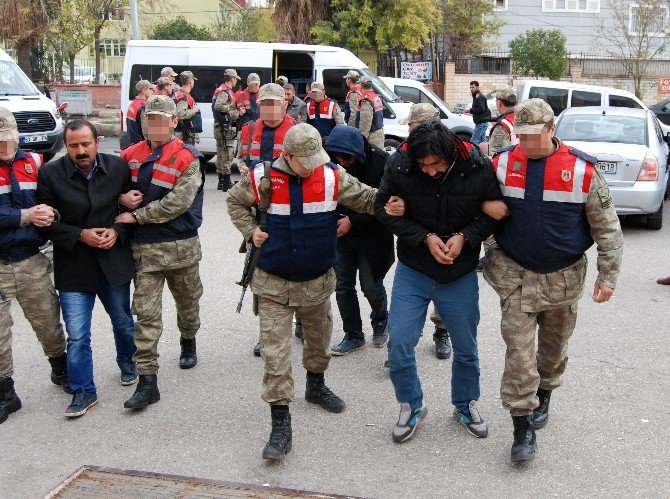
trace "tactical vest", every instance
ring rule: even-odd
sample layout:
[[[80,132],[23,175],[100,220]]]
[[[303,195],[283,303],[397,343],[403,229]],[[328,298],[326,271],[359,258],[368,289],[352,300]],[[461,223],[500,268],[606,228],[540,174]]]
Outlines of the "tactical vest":
[[[336,125],[335,121],[333,117],[334,108],[339,105],[335,100],[327,98],[319,103],[313,100],[307,105],[308,111],[308,123],[317,129],[322,137],[327,137]]]
[[[178,132],[183,133],[186,128],[189,132],[199,133],[203,133],[202,124],[202,117],[199,111],[191,118],[186,120],[180,120],[175,130]],[[181,101],[186,100],[189,109],[193,109],[196,104],[192,96],[188,93],[181,90],[176,90],[172,97],[176,105]]]
[[[510,215],[495,236],[497,242],[510,257],[523,267],[542,274],[556,271],[576,263],[593,243],[585,211],[585,205],[594,172],[596,159],[580,151],[561,144],[557,151],[547,158],[529,159],[517,145],[504,148],[493,157],[493,164],[505,201],[509,208]]]
[[[232,124],[232,119],[228,113],[222,113],[216,110],[214,106],[218,96],[222,92],[226,92],[228,96],[230,104],[236,105],[236,102],[234,94],[224,83],[215,90],[212,100],[212,111],[215,124],[219,124],[222,130],[224,127]]]
[[[511,141],[511,146],[519,143],[518,137],[513,133],[513,129],[515,116],[514,111],[509,111],[499,116],[499,117],[491,129],[489,133],[489,138],[493,133],[494,129],[499,126],[502,126],[507,132],[509,136]]]
[[[138,99],[134,99],[129,106],[126,115],[126,126],[131,144],[133,144],[144,140],[144,136],[141,127],[140,114],[144,109],[146,104],[146,100]]]
[[[147,141],[141,142],[121,151],[121,158],[128,163],[131,171],[132,188],[141,191],[143,195],[142,208],[153,201],[159,200],[166,196],[173,188],[179,177],[197,157],[203,156],[193,146],[178,139],[175,138],[152,152]],[[202,221],[203,190],[201,185],[192,204],[186,212],[167,222],[158,224],[137,225],[133,236],[136,241],[144,243],[153,243],[179,240],[195,237]]]
[[[345,123],[349,123],[350,118],[352,110],[350,109],[349,102],[350,95],[355,92],[361,94],[361,86],[355,86],[350,88],[345,97],[344,112]]]
[[[360,129],[360,120],[361,104],[367,100],[373,105],[373,120],[370,132],[372,132],[383,128],[383,102],[379,96],[375,92],[370,90],[362,93],[359,102],[356,118],[356,127]]]
[[[269,153],[263,154],[263,150],[270,149],[263,142],[263,133],[266,128],[263,122],[260,118],[253,124],[253,136],[249,142],[249,133],[251,128],[251,124],[246,124],[241,133],[243,157],[249,155],[250,162],[261,161],[271,161],[279,157],[283,150],[284,137],[289,129],[296,124],[295,120],[286,114],[280,125],[274,129],[273,137],[272,158]]]
[[[245,89],[238,91],[235,95],[238,107],[243,107],[247,110],[240,118],[240,123],[243,125],[251,121],[255,121],[260,117],[259,110],[259,106],[257,100],[258,96],[258,92],[252,93]]]
[[[273,167],[270,171],[270,177],[272,181],[271,198],[267,216],[267,226],[270,237],[263,245],[257,265],[267,272],[290,281],[304,282],[320,277],[336,264],[338,256],[337,251],[337,209],[339,184],[339,172],[336,165],[329,163],[315,169],[309,177],[303,178],[288,174]],[[258,191],[260,180],[264,173],[264,163],[258,163],[252,171],[250,177],[256,202],[260,202]]]

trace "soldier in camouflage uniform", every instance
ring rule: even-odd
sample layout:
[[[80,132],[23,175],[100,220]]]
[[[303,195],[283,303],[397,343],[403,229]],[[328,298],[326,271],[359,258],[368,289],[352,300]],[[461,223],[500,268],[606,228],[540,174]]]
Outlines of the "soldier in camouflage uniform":
[[[130,166],[134,189],[141,191],[143,198],[140,208],[119,215],[116,222],[136,224],[131,244],[136,273],[132,308],[137,317],[135,325],[136,361],[140,379],[134,395],[123,406],[132,409],[142,409],[160,400],[157,383],[158,361],[158,343],[163,331],[162,316],[162,300],[164,284],[166,280],[177,307],[177,324],[181,334],[180,369],[193,368],[197,362],[195,336],[200,326],[199,300],[203,292],[199,271],[201,252],[198,229],[202,222],[203,182],[199,161],[200,153],[190,145],[171,136],[178,121],[176,107],[172,99],[164,96],[153,96],[148,99],[145,112],[147,123],[147,140],[132,146],[122,152],[121,156]]]
[[[177,83],[176,78],[178,75],[173,69],[172,67],[165,67],[161,70],[160,77],[165,78],[171,82],[172,82],[172,90],[174,91],[181,90],[181,86]]]
[[[339,413],[344,410],[345,403],[325,385],[324,376],[331,356],[329,347],[332,333],[331,295],[335,289],[334,265],[337,259],[336,243],[337,221],[336,209],[338,202],[358,212],[372,213],[377,190],[364,185],[345,171],[332,164],[322,146],[321,136],[315,128],[307,124],[298,124],[287,130],[282,155],[271,165],[260,162],[229,192],[227,203],[232,222],[247,240],[252,240],[256,251],[262,251],[250,287],[257,297],[262,357],[265,362],[262,399],[271,405],[272,433],[263,453],[264,459],[279,460],[291,449],[292,437],[289,405],[294,399],[294,384],[291,372],[291,323],[294,312],[302,322],[304,329],[303,365],[307,371],[306,401],[320,405],[327,411]],[[262,176],[269,176],[272,181],[270,203],[267,216],[267,232],[263,232],[251,209],[260,203],[259,185]],[[302,196],[295,196],[296,189],[302,192]]]
[[[344,107],[345,121],[347,125],[355,127],[356,125],[356,112],[361,94],[361,88],[359,82],[360,75],[356,70],[351,70],[343,77],[349,90],[348,90]]]
[[[9,110],[0,107],[0,424],[6,420],[9,414],[21,409],[21,402],[15,391],[13,382],[12,333],[11,301],[16,298],[24,313],[33,328],[52,367],[51,379],[57,385],[66,385],[68,376],[64,334],[60,319],[59,299],[48,274],[49,259],[38,250],[47,240],[39,233],[38,228],[50,225],[56,217],[52,207],[36,203],[36,186],[38,169],[41,165],[41,155],[18,149],[19,134],[15,118]]]
[[[179,75],[181,87],[173,91],[172,97],[176,104],[176,115],[180,120],[175,132],[175,136],[179,139],[189,143],[194,146],[199,143],[199,135],[202,131],[202,120],[201,113],[197,104],[191,95],[197,79],[191,71],[184,71]]]
[[[371,77],[362,77],[360,80],[362,90],[355,116],[355,125],[362,132],[364,137],[372,144],[382,149],[384,148],[383,111],[383,103],[380,97],[375,93]]]
[[[240,78],[235,69],[226,69],[224,73],[225,82],[215,91],[212,105],[214,117],[214,135],[217,146],[217,171],[219,180],[218,189],[227,192],[233,185],[230,178],[234,155],[234,143],[236,135],[235,125],[240,116],[233,90]]]
[[[279,76],[278,76],[275,82],[277,84],[282,87],[287,84],[289,83],[289,79],[285,76],[281,75]]]
[[[495,234],[496,244],[488,250],[484,277],[500,296],[502,312],[501,330],[507,349],[501,392],[502,405],[511,412],[514,426],[514,441],[511,452],[513,463],[534,459],[536,448],[535,430],[546,426],[551,392],[561,385],[561,376],[566,369],[568,341],[576,324],[578,300],[582,296],[587,267],[585,252],[595,241],[598,247],[597,276],[592,299],[599,304],[608,301],[614,291],[622,260],[623,236],[606,182],[596,165],[597,159],[566,145],[554,136],[554,116],[551,107],[541,99],[530,99],[516,106],[514,132],[519,135],[520,144],[499,150],[492,161],[511,215]],[[536,332],[538,347],[535,351]]]
[[[496,90],[496,104],[499,112],[499,116],[489,133],[489,141],[479,145],[484,152],[491,156],[503,148],[518,143],[518,140],[513,132],[514,118],[514,109],[517,103],[517,91],[508,85]]]

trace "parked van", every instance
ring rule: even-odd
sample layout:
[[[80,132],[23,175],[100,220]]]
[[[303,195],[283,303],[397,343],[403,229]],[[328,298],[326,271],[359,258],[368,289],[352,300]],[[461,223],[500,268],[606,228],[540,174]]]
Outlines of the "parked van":
[[[7,53],[0,49],[0,105],[13,113],[18,126],[20,139],[19,143],[20,147],[32,150],[43,154],[47,162],[63,147],[63,124],[54,102],[43,95]]]
[[[259,75],[262,83],[274,82],[279,75],[285,75],[296,88],[298,95],[304,94],[307,81],[322,81],[329,97],[344,103],[347,89],[343,76],[352,69],[372,78],[375,89],[384,102],[384,130],[390,145],[406,139],[408,135],[407,126],[398,125],[398,120],[408,116],[410,104],[402,102],[363,62],[346,49],[328,46],[272,43],[179,40],[134,40],[127,43],[122,79],[121,100],[124,124],[128,104],[135,96],[135,85],[141,78],[154,82],[159,78],[161,69],[169,65],[178,73],[187,70],[192,71],[197,79],[192,95],[199,106],[203,120],[203,131],[197,148],[207,157],[212,158],[216,152],[216,144],[213,135],[213,118],[211,110],[211,101],[214,91],[224,80],[223,74],[226,68],[235,68],[242,79],[238,88],[244,88],[248,74],[253,72]]]
[[[462,138],[468,140],[470,139],[474,130],[474,123],[471,116],[457,114],[451,111],[440,97],[423,83],[415,80],[386,77],[379,77],[402,101],[414,103],[428,103],[437,108],[440,112],[440,119],[447,127]]]

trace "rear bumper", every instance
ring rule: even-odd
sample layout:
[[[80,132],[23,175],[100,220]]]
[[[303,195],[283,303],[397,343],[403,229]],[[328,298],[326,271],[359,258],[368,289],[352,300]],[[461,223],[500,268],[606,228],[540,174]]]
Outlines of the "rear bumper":
[[[609,187],[616,211],[618,215],[633,215],[655,213],[661,206],[665,192],[666,180],[657,182],[639,181],[632,186],[620,187]]]

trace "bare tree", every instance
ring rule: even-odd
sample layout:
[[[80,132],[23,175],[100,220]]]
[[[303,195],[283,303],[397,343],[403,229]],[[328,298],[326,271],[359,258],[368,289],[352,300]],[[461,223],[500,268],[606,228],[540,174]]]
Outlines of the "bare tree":
[[[274,7],[275,10],[272,19],[279,35],[281,41],[293,43],[312,43],[311,29],[319,22],[327,18],[329,1],[325,0],[269,0],[269,5]]]
[[[613,15],[603,17],[599,23],[597,29],[599,44],[602,51],[611,57],[621,62],[627,75],[633,79],[635,92],[638,98],[642,97],[642,81],[648,74],[648,68],[652,62],[663,54],[670,42],[670,21],[667,3],[656,0],[637,0],[633,3],[629,0],[609,0],[609,6]]]

